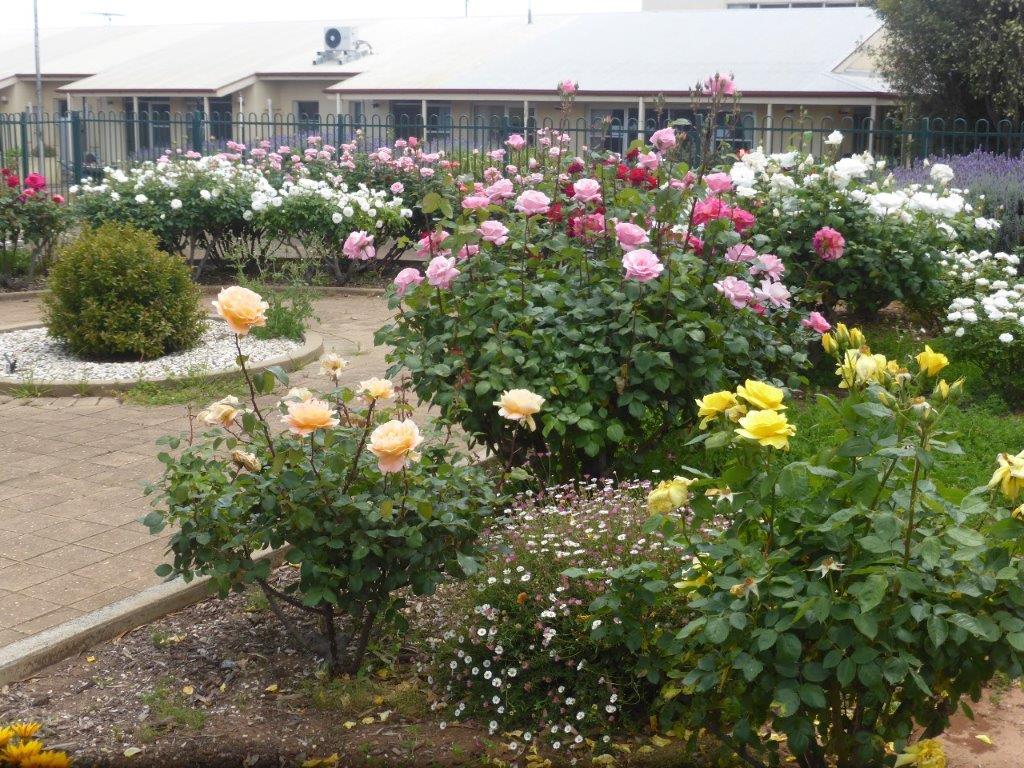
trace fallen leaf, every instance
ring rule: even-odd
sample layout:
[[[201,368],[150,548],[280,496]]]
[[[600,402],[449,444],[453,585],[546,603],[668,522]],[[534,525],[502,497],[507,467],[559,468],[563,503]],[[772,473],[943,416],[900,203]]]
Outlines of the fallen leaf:
[[[354,721],[347,721],[343,723],[343,727],[346,729],[350,729],[356,726],[358,724]]]
[[[219,691],[223,694],[226,690],[226,683],[222,683],[219,687]]]
[[[610,754],[602,754],[592,758],[592,763],[599,765],[614,766],[616,762],[615,758]]]
[[[388,720],[391,713],[391,710],[386,710],[379,713],[378,716],[381,722],[384,722]]]
[[[94,656],[88,656],[86,659],[87,663],[95,663],[96,661],[96,657]]]
[[[987,745],[993,745],[993,742],[989,736],[984,734],[976,735],[976,739]]]
[[[194,687],[190,685],[185,685],[181,690],[184,695],[189,696],[194,695]]]
[[[657,735],[651,736],[651,741],[656,747],[662,748],[667,746],[671,744],[671,740]]]
[[[333,753],[332,755],[322,758],[312,758],[307,760],[302,763],[302,768],[326,768],[336,766],[340,759],[338,753]]]
[[[380,695],[374,697],[374,704],[379,706],[383,704],[384,702],[384,697]]]
[[[271,684],[265,688],[265,692],[272,693],[274,693],[278,691],[278,685],[276,684]]]
[[[130,758],[142,752],[143,750],[137,747],[130,747],[124,750],[123,754],[126,758]]]
[[[361,722],[364,724],[372,724],[376,721],[374,717],[370,716],[367,716],[362,718]]]

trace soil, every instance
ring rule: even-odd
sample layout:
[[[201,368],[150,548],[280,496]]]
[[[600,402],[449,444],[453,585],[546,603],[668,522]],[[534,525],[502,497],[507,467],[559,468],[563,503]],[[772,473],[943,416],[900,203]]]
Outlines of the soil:
[[[471,722],[441,725],[442,715],[430,711],[434,697],[421,668],[429,638],[439,636],[447,622],[443,612],[444,596],[410,602],[406,612],[411,628],[398,639],[371,645],[370,673],[358,679],[329,680],[310,655],[295,649],[261,594],[236,594],[223,601],[211,598],[97,646],[83,654],[54,665],[26,681],[0,688],[0,723],[21,719],[41,721],[47,747],[66,750],[79,768],[94,766],[169,767],[239,766],[249,768],[268,766],[459,766],[508,765],[514,756],[504,746],[511,738],[492,737]],[[945,739],[950,768],[1020,768],[1024,761],[1024,693],[1019,682],[990,689],[976,706],[974,722],[959,714]],[[619,755],[619,766],[690,766],[694,763],[672,745],[645,755]],[[294,577],[287,565],[274,575],[280,583]],[[536,757],[519,763],[537,768],[550,764]]]

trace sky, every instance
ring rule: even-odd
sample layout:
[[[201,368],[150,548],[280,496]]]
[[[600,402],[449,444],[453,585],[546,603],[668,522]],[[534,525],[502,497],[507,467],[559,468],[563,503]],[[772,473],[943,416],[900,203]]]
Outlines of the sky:
[[[279,0],[175,0],[169,3],[162,0],[38,0],[41,29],[104,24],[158,24],[200,22],[229,22],[234,20],[269,21],[285,18],[289,20],[322,20],[375,17],[463,16],[467,0],[372,0],[304,0],[300,3],[287,3]],[[468,0],[469,15],[525,15],[530,2],[535,14],[628,11],[639,10],[641,0]],[[0,0],[3,5],[4,25],[10,28],[32,29],[32,0]],[[288,8],[284,18],[281,8]],[[122,15],[106,17],[104,13]]]

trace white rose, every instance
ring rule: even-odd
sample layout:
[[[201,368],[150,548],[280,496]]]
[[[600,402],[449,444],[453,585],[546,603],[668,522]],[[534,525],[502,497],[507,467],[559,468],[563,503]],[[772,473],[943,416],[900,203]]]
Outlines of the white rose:
[[[170,201],[170,208],[173,210],[178,210],[182,208],[182,200],[175,198]]]
[[[834,146],[838,146],[842,143],[843,139],[843,135],[840,131],[836,130],[828,135],[825,141],[827,145]]]
[[[143,204],[149,201],[146,195],[140,193],[134,197],[136,203]],[[113,193],[112,196],[113,198]]]
[[[1011,333],[1005,332],[998,337],[999,341],[1005,344],[1009,344],[1014,341],[1014,337]]]
[[[344,219],[343,215],[337,211],[332,214],[331,218],[333,223],[337,225],[342,223]]]

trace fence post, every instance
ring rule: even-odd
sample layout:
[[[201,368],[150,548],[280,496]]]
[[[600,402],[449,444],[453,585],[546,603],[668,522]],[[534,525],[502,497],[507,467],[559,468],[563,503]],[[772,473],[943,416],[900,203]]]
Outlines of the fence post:
[[[921,120],[922,129],[921,130],[921,157],[925,158],[929,156],[931,151],[931,139],[930,118],[924,116]]]
[[[21,152],[22,174],[23,180],[29,173],[29,163],[30,153],[28,123],[28,111],[27,109],[20,113],[20,134]]]
[[[193,151],[203,154],[205,153],[205,139],[203,127],[204,119],[204,114],[195,109],[192,113],[192,126],[191,130],[192,136],[192,147]]]
[[[82,130],[81,115],[79,111],[75,110],[70,113],[71,129],[72,173],[73,175],[72,184],[80,184],[83,174]]]

